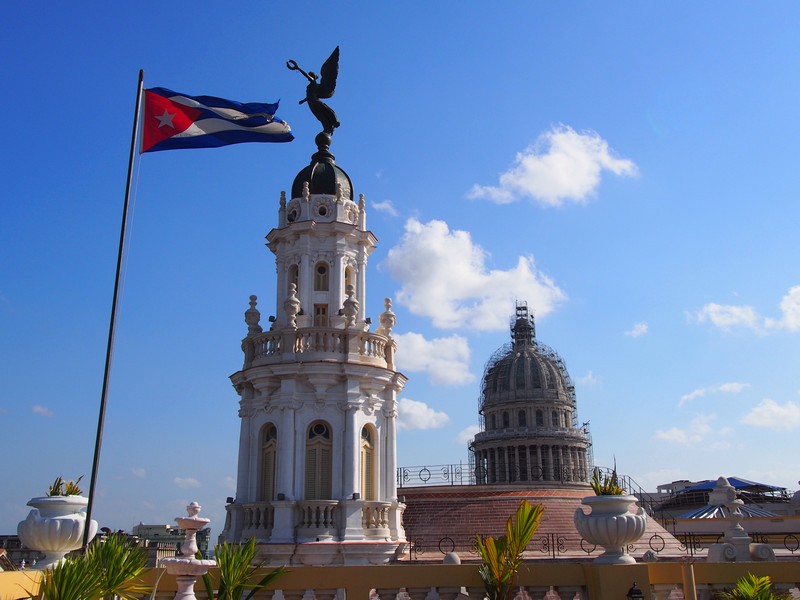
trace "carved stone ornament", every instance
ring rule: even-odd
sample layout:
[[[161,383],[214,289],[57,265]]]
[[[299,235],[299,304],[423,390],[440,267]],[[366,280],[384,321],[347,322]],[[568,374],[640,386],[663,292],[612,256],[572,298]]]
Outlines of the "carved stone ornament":
[[[249,299],[250,308],[245,311],[245,322],[248,326],[248,335],[256,335],[263,332],[263,328],[259,325],[260,319],[260,313],[256,307],[257,303],[257,296],[251,295]]]
[[[346,289],[347,297],[343,304],[343,309],[346,320],[346,327],[354,327],[359,308],[359,302],[354,297],[354,285],[348,285]]]
[[[284,309],[287,316],[289,327],[295,329],[297,328],[297,323],[296,318],[300,310],[300,302],[296,295],[296,284],[292,283],[289,286],[289,295],[284,303]]]
[[[375,332],[388,337],[391,335],[392,330],[396,323],[396,317],[392,310],[392,304],[391,299],[387,297],[385,300],[385,310],[379,317],[380,326]]]

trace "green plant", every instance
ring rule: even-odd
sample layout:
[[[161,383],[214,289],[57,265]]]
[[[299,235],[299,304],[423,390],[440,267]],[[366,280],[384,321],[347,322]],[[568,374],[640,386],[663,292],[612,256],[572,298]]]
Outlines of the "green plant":
[[[40,600],[98,600],[102,598],[101,589],[101,574],[81,556],[72,555],[44,570],[40,580],[38,594],[34,596]]]
[[[544,510],[542,504],[532,505],[526,500],[522,500],[514,516],[507,519],[506,534],[498,538],[476,535],[476,545],[482,561],[479,571],[489,600],[506,600],[511,597],[515,578],[522,560],[522,554],[537,529]]]
[[[280,566],[267,573],[263,578],[256,583],[250,582],[263,563],[253,564],[258,553],[255,538],[251,538],[246,544],[223,543],[215,546],[215,557],[219,571],[219,586],[215,597],[213,583],[209,573],[203,576],[204,585],[209,598],[217,598],[217,600],[241,600],[245,591],[250,590],[245,600],[250,600],[255,593],[264,588],[285,572],[285,567]]]
[[[65,481],[62,476],[58,476],[55,480],[53,484],[49,487],[46,496],[60,496],[81,495],[82,491],[78,486],[83,477],[82,475],[73,481]]]
[[[781,594],[775,593],[772,589],[772,582],[769,576],[759,577],[751,573],[749,573],[737,581],[736,586],[731,591],[719,594],[719,597],[729,600],[776,600],[789,598],[789,594]]]
[[[38,600],[95,600],[110,599],[116,596],[124,600],[134,600],[152,591],[141,579],[147,564],[147,556],[145,551],[137,546],[134,541],[121,534],[112,534],[90,545],[84,555],[75,554],[67,556],[64,560],[43,571],[37,596]]]
[[[594,469],[590,485],[597,496],[605,496],[624,495],[628,492],[619,483],[615,464],[610,476],[608,473],[602,475],[598,468]]]
[[[101,597],[108,598],[116,596],[124,600],[137,600],[141,596],[151,591],[149,587],[142,582],[141,578],[147,566],[148,558],[145,550],[139,547],[135,541],[122,534],[109,534],[100,542],[89,545],[84,558],[94,570],[100,574],[101,582]]]

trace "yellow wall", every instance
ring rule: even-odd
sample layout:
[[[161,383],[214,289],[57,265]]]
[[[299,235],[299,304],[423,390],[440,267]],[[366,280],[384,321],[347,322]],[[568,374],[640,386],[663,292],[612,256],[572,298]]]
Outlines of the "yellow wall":
[[[764,563],[714,563],[698,562],[691,565],[685,562],[642,563],[633,565],[595,565],[591,563],[535,561],[525,562],[520,571],[520,584],[529,588],[536,588],[535,597],[541,598],[542,592],[552,586],[561,591],[563,600],[571,600],[577,590],[590,600],[622,600],[634,581],[645,594],[645,598],[651,598],[650,585],[682,587],[684,580],[693,575],[696,586],[729,587],[749,571],[758,575],[770,575],[775,583],[783,587],[800,585],[800,558],[787,561]],[[331,591],[337,588],[347,588],[349,600],[368,600],[370,589],[385,590],[382,600],[386,600],[401,587],[416,588],[451,588],[442,595],[452,597],[453,588],[468,587],[472,598],[482,599],[482,585],[475,564],[453,565],[431,565],[403,564],[365,567],[290,567],[288,573],[276,581],[276,588],[302,591],[312,589]],[[29,592],[35,592],[38,573],[34,571],[0,573],[0,600],[14,600],[27,597]],[[177,588],[174,577],[165,573],[159,582],[157,599],[167,600],[173,597]],[[201,581],[194,587],[199,599],[204,599],[203,586]],[[147,575],[152,584],[160,571],[152,568]],[[686,593],[687,600],[693,596]],[[330,597],[326,592],[321,597]]]

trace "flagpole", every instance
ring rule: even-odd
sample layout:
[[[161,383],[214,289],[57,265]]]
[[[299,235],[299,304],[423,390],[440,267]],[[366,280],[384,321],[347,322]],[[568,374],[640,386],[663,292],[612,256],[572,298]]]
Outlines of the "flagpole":
[[[108,337],[100,405],[89,492],[83,543],[84,548],[88,545],[90,526],[95,495],[96,483],[103,433],[106,406],[115,331],[116,315],[118,304],[120,282],[127,224],[127,219],[132,181],[143,89],[144,71],[140,69],[139,73],[131,140],[130,151],[118,250],[116,270]]]

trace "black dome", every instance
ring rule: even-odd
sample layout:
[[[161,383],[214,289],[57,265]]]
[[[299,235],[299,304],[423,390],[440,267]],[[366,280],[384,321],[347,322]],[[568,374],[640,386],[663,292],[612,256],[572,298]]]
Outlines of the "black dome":
[[[329,150],[331,137],[324,133],[319,133],[315,140],[319,150],[312,155],[311,164],[302,169],[296,176],[292,185],[291,198],[302,198],[304,182],[309,182],[309,194],[319,194],[336,195],[338,184],[342,189],[342,196],[346,199],[353,200],[353,188],[351,180],[345,171],[335,164],[335,157]]]
[[[343,198],[353,200],[353,189],[351,180],[345,171],[337,166],[332,162],[313,162],[300,171],[295,178],[291,190],[291,198],[297,198],[303,196],[303,184],[308,181],[310,194],[320,194],[337,195],[337,185],[341,184]]]

